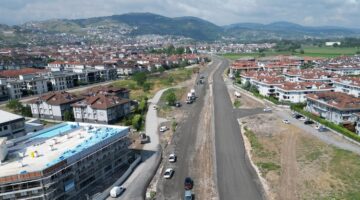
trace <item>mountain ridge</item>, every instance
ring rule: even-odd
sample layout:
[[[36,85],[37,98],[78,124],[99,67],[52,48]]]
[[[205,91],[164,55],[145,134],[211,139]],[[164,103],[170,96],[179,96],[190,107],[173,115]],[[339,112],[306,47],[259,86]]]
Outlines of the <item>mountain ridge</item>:
[[[40,21],[34,21],[25,23],[19,26],[14,26],[0,25],[0,37],[3,30],[14,29],[22,29],[28,32],[43,32],[48,34],[55,33],[87,34],[87,31],[94,29],[114,31],[117,33],[118,29],[123,36],[128,37],[151,34],[156,35],[166,35],[181,36],[191,38],[195,40],[206,41],[212,41],[226,39],[245,41],[252,41],[268,39],[293,39],[316,38],[332,38],[355,37],[360,37],[360,29],[339,27],[335,26],[305,26],[285,21],[279,21],[267,24],[255,23],[237,23],[223,26],[219,26],[209,21],[197,17],[187,16],[173,18],[147,12],[145,13],[129,13],[118,15],[105,16],[79,19],[56,19]]]

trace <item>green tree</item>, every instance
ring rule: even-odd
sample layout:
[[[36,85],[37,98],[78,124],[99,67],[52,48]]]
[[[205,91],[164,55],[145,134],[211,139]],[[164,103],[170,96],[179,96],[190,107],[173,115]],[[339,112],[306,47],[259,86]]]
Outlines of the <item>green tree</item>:
[[[177,48],[175,52],[177,52],[175,53],[180,55],[184,53],[185,51],[184,47],[181,47]]]
[[[162,73],[166,70],[165,69],[162,65],[161,68],[160,66],[158,70],[161,74]]]
[[[304,54],[305,53],[303,49],[301,49],[300,52],[300,54]]]
[[[138,72],[140,73],[135,73],[132,77],[133,80],[137,82],[136,83],[140,86],[141,86],[146,82],[147,78],[147,74],[144,72]]]
[[[175,105],[177,98],[176,100],[176,96],[174,92],[172,91],[168,93],[167,93],[165,98],[169,106],[170,105]]]
[[[142,88],[143,86],[143,91],[146,92],[148,92],[151,88],[151,84],[147,82],[145,82],[144,84],[143,82]]]
[[[139,130],[140,130],[142,123],[142,116],[140,114],[136,114],[132,119],[132,125],[134,129]]]
[[[72,111],[68,111],[68,110],[64,112],[64,121],[75,121],[74,115]]]
[[[10,99],[6,105],[6,107],[16,113],[20,114],[23,108],[23,106],[20,102],[20,101],[16,99],[12,99],[11,101]]]
[[[147,105],[147,101],[144,99],[142,99],[139,104],[138,106],[138,110],[139,112],[144,113],[146,111]]]
[[[29,106],[23,106],[22,111],[21,109],[21,114],[26,117],[32,117],[31,107]]]

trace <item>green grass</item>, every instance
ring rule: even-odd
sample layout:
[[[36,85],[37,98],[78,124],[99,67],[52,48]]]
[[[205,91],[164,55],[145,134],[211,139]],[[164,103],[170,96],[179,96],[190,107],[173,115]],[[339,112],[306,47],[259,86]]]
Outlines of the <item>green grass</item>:
[[[280,166],[272,162],[259,162],[255,164],[260,168],[260,170],[263,174],[267,174],[269,171],[278,170],[281,168]]]
[[[329,169],[333,172],[335,176],[341,180],[345,187],[342,192],[336,192],[334,195],[335,199],[360,199],[360,156],[345,150],[334,148],[334,155],[330,163]]]
[[[165,73],[153,75],[149,74],[147,80],[147,84],[148,82],[151,86],[150,90],[146,92],[144,92],[142,87],[138,85],[137,85],[136,81],[132,80],[133,79],[119,80],[114,82],[113,85],[117,87],[123,87],[131,90],[130,94],[130,98],[136,100],[140,100],[145,97],[151,98],[155,93],[161,89],[168,87],[174,86],[191,78],[191,76],[193,73],[192,69],[178,68],[176,69],[163,72]]]
[[[234,104],[235,108],[239,108],[241,105],[241,103],[237,98],[234,102]]]
[[[327,47],[307,46],[303,46],[304,54],[301,54],[299,49],[295,52],[285,51],[281,51],[279,52],[271,50],[268,50],[264,52],[265,56],[287,55],[291,55],[311,57],[328,58],[332,58],[341,56],[345,55],[350,56],[356,54],[356,52],[360,51],[360,48],[352,47],[354,48],[332,47]],[[262,54],[258,53],[240,53],[238,54],[234,53],[230,53],[228,54],[224,54],[223,57],[233,60],[234,60],[245,57],[253,57],[258,58]]]

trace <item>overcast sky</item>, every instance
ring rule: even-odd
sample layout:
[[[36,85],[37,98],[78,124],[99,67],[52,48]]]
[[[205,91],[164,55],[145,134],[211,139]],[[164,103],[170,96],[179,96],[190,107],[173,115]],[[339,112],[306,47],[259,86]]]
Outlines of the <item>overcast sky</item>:
[[[9,24],[20,24],[28,21],[61,18],[85,18],[99,16],[104,16],[134,12],[150,12],[171,17],[184,16],[196,16],[210,21],[219,25],[223,25],[240,22],[249,22],[270,23],[276,21],[286,21],[298,23],[304,25],[310,25],[314,26],[323,25],[339,26],[360,28],[360,0],[0,0],[0,23]]]

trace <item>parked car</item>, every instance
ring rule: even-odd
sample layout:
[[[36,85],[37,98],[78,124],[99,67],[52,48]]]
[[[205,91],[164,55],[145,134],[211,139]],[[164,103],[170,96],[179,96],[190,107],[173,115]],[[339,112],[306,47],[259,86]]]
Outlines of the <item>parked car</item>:
[[[140,136],[140,143],[143,144],[148,143],[150,140],[149,135],[148,137],[145,133],[141,133]]]
[[[181,107],[182,106],[180,102],[176,102],[175,105],[175,107]]]
[[[290,123],[289,120],[285,119],[284,118],[283,123],[288,124]]]
[[[314,122],[310,120],[306,120],[305,122],[304,120],[304,124],[308,125],[313,124],[314,124]]]
[[[241,96],[242,95],[238,92],[236,91],[235,90],[234,95],[236,98],[240,98]]]
[[[293,116],[295,119],[299,119],[303,117],[303,116],[299,114],[294,114]]]
[[[176,162],[177,157],[175,157],[177,156],[173,153],[169,155],[169,162],[173,163]]]
[[[304,117],[297,118],[301,121],[305,121],[308,120]]]
[[[186,177],[184,182],[184,186],[185,190],[191,190],[193,188],[193,184],[194,184],[192,179],[190,177]]]
[[[153,105],[153,109],[156,110],[158,109],[157,105]]]
[[[191,190],[185,190],[184,200],[193,200],[193,195]]]
[[[191,99],[187,99],[186,102],[188,104],[192,104],[193,102],[193,100]]]
[[[161,126],[159,131],[161,132],[165,132],[166,131],[170,129],[166,126]]]
[[[266,107],[262,110],[265,112],[271,112],[273,110],[269,107]]]
[[[171,168],[169,168],[165,170],[164,175],[163,177],[167,179],[169,179],[173,176],[174,172],[175,171]]]
[[[319,124],[315,126],[315,130],[316,128],[319,132],[323,132],[327,130],[325,126],[321,125],[320,126]]]
[[[126,189],[122,186],[117,186],[113,187],[110,191],[110,196],[114,198],[115,198],[121,195],[125,190]]]

